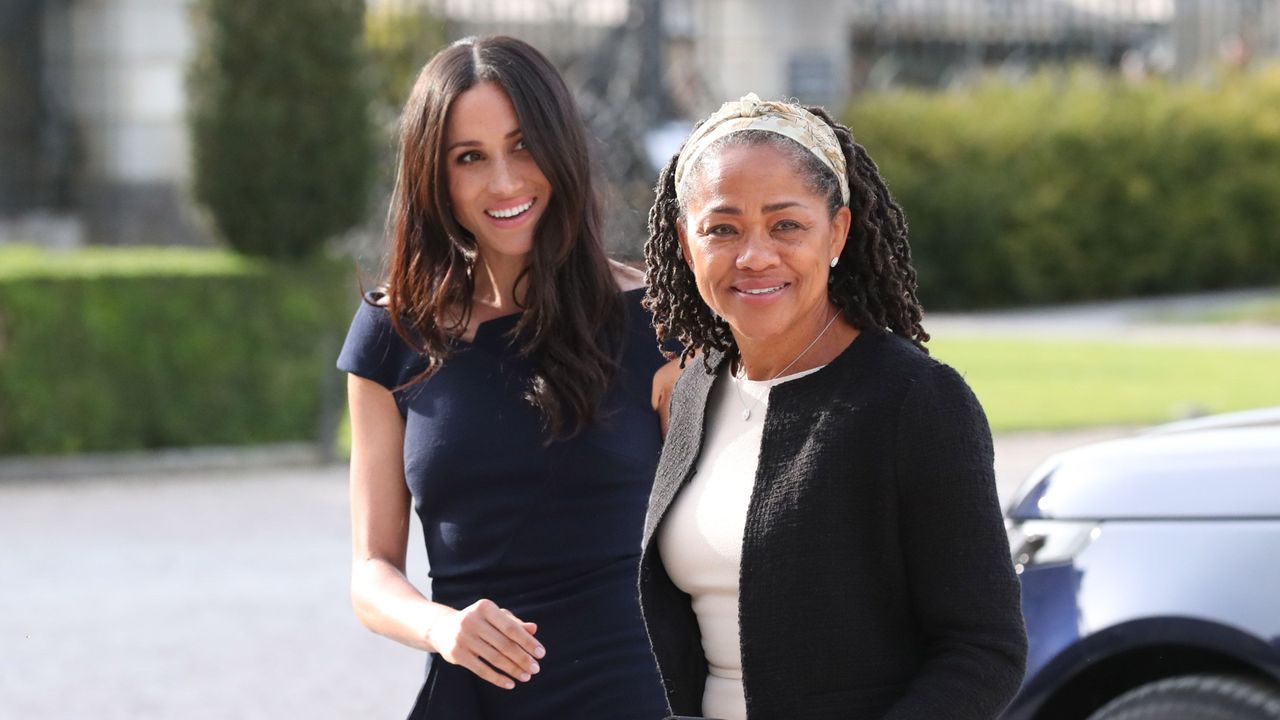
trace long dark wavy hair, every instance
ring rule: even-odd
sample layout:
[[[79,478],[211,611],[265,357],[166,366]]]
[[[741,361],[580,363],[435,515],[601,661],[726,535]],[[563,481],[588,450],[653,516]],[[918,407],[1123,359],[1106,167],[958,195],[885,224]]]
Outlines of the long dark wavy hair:
[[[882,328],[908,339],[923,349],[930,336],[922,328],[923,310],[917,298],[917,276],[911,264],[906,218],[864,147],[854,141],[850,129],[836,121],[822,107],[805,108],[834,129],[845,157],[853,218],[838,266],[830,271],[829,297],[849,322],[859,329]],[[652,312],[659,346],[675,338],[686,348],[681,355],[681,365],[694,354],[716,349],[736,358],[738,349],[728,323],[713,313],[698,292],[693,272],[682,256],[676,226],[684,221],[685,210],[677,196],[675,180],[676,153],[661,172],[656,188],[656,199],[649,213],[649,237],[645,246],[648,288],[644,302]],[[836,175],[810,152],[791,139],[770,132],[749,130],[731,134],[712,144],[696,161],[729,144],[770,145],[784,151],[813,190],[826,197],[832,218],[843,204]],[[697,176],[696,165],[686,172],[685,184]]]
[[[515,284],[522,291],[515,300],[524,311],[511,335],[536,368],[525,398],[541,411],[549,439],[572,437],[596,418],[603,395],[617,371],[625,311],[602,242],[601,213],[593,182],[585,129],[572,95],[551,63],[532,46],[507,36],[460,39],[432,58],[420,72],[401,115],[398,171],[387,220],[386,303],[396,333],[429,360],[425,370],[402,387],[431,378],[451,356],[452,340],[468,327],[475,285],[471,270],[478,256],[475,238],[457,222],[450,209],[445,143],[446,125],[453,100],[481,82],[499,84],[513,103],[526,146],[551,187],[551,198],[535,230],[530,262]]]

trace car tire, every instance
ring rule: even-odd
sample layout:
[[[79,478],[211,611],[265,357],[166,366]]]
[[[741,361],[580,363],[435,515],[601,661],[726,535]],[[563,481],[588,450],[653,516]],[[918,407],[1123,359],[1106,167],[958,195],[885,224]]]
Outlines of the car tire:
[[[1090,720],[1280,720],[1280,693],[1275,685],[1244,677],[1212,675],[1189,675],[1170,678],[1142,685],[1118,697],[1090,716]]]

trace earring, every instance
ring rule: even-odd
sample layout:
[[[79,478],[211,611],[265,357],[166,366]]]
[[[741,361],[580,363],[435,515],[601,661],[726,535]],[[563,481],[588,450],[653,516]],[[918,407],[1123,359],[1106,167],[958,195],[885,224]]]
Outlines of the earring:
[[[839,261],[839,256],[835,256],[837,257],[833,257],[830,263],[830,267],[834,269],[837,265]]]

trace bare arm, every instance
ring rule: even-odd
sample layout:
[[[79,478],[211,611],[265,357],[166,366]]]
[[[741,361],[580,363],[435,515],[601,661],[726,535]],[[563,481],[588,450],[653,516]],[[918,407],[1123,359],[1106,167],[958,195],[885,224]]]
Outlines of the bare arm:
[[[609,262],[615,280],[618,284],[620,289],[625,292],[643,287],[647,284],[644,271],[612,259]]]
[[[356,616],[368,629],[414,648],[440,654],[446,661],[463,666],[485,680],[508,689],[515,687],[510,677],[526,681],[539,670],[535,659],[545,652],[533,636],[537,625],[525,623],[487,599],[460,610],[430,601],[409,582],[405,573],[411,498],[403,474],[404,423],[390,391],[370,380],[349,374],[348,389],[352,429],[350,491],[353,551],[351,593]]]
[[[653,408],[659,415],[662,437],[665,438],[669,426],[670,404],[675,384],[681,373],[680,362],[677,358],[669,361],[657,370],[654,377],[651,398]]]

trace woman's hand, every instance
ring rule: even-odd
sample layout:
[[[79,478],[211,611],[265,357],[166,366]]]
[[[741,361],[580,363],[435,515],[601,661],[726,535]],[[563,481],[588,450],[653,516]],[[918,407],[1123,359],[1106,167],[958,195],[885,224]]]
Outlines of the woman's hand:
[[[512,690],[515,686],[512,677],[526,683],[540,669],[536,659],[545,656],[545,649],[533,636],[537,629],[535,623],[523,622],[488,599],[482,599],[465,608],[447,613],[434,622],[427,632],[428,641],[438,654],[448,662],[465,667],[479,677],[499,687]]]

